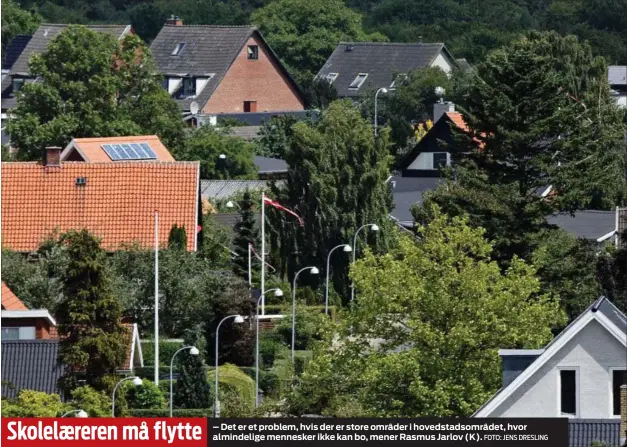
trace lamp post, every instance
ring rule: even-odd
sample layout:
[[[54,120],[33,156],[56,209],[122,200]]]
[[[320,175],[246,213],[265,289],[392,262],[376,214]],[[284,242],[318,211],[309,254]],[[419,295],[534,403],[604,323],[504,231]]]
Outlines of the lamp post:
[[[219,417],[220,414],[218,390],[219,385],[218,380],[219,371],[218,370],[218,360],[219,332],[220,326],[227,320],[233,318],[235,323],[240,324],[244,322],[244,319],[241,315],[238,314],[225,317],[219,322],[216,329],[215,352],[215,396],[214,413],[215,417]]]
[[[112,417],[115,417],[115,394],[117,390],[118,387],[124,382],[132,379],[132,383],[136,386],[141,386],[142,384],[142,379],[136,376],[130,376],[132,377],[127,377],[119,381],[114,388],[113,392],[112,393]]]
[[[89,416],[88,415],[84,410],[80,409],[75,409],[77,410],[73,410],[69,411],[61,416],[62,418],[74,413],[76,413],[76,416],[74,417],[81,418],[86,418]]]
[[[343,252],[349,252],[353,250],[349,244],[342,244],[332,248],[327,257],[326,272],[325,300],[325,314],[328,315],[329,290],[330,265],[330,261],[331,255],[336,249],[343,247]]]
[[[190,351],[190,355],[199,355],[199,350],[194,346],[184,346],[176,351],[173,355],[171,359],[170,368],[170,392],[169,413],[170,417],[173,417],[173,363],[176,355],[181,351],[189,349]]]
[[[297,279],[300,273],[306,270],[310,270],[312,275],[320,273],[317,267],[309,266],[311,267],[306,267],[298,271],[295,275],[293,281],[293,294],[292,317],[292,329],[291,352],[291,357],[292,363],[294,363],[295,349],[295,318],[296,296],[296,285]]]
[[[376,232],[380,230],[377,224],[366,224],[359,227],[354,236],[354,241],[352,249],[353,249],[353,261],[352,259],[353,264],[355,263],[356,259],[356,253],[357,237],[360,231],[365,228],[370,227],[371,227],[371,231],[372,231]],[[353,301],[354,300],[355,292],[354,282],[352,282],[351,285],[351,301]]]
[[[379,88],[375,94],[374,105],[374,136],[376,137],[378,134],[378,121],[377,123],[378,117],[377,115],[378,111],[378,97],[379,93],[381,93],[385,94],[388,92],[387,88],[383,87]]]
[[[256,387],[255,406],[258,407],[259,405],[259,374],[260,370],[259,359],[259,348],[260,344],[259,331],[259,309],[261,302],[265,298],[265,294],[274,291],[274,295],[277,297],[283,296],[283,291],[279,288],[274,288],[262,293],[257,301],[256,312],[256,353],[255,357],[256,367],[256,375],[255,379],[256,383]]]

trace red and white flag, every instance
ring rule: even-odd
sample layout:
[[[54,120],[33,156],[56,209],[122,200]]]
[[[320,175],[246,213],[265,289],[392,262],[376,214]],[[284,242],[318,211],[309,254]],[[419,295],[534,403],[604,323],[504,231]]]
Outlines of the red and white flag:
[[[292,215],[298,219],[300,226],[304,226],[304,222],[302,218],[297,214],[294,212],[283,206],[277,202],[269,198],[264,195],[263,197],[264,203],[273,206],[273,207],[286,212]]]

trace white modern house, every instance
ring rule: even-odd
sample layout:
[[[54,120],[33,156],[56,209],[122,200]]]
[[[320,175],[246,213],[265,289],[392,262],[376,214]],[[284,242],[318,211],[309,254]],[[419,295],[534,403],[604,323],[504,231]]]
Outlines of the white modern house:
[[[575,420],[583,420],[599,422],[606,421],[618,430],[621,413],[620,390],[622,385],[627,385],[627,317],[604,296],[596,301],[543,349],[535,350],[503,350],[499,352],[503,362],[503,387],[472,416],[477,417],[565,417]],[[621,440],[626,435],[621,432]]]

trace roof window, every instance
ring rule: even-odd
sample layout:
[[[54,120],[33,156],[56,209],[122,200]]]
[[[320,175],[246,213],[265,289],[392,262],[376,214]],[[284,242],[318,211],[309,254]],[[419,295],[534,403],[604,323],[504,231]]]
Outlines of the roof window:
[[[332,84],[337,78],[339,74],[340,73],[328,73],[326,76],[326,81],[330,84]]]
[[[368,73],[359,73],[355,79],[349,86],[350,89],[359,89],[365,81],[368,76]]]
[[[256,45],[248,45],[247,50],[248,59],[251,60],[258,60],[258,46]]]
[[[397,82],[399,86],[400,85],[404,83],[407,79],[407,74],[402,73],[398,74],[390,85],[389,89],[393,89],[397,87]]]
[[[185,47],[186,43],[182,42],[180,44],[179,42],[171,54],[175,56],[180,55],[180,54],[184,47]]]

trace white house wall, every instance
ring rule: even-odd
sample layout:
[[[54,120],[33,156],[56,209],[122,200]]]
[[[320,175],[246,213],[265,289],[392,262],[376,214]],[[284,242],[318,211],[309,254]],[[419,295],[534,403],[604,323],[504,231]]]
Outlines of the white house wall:
[[[442,69],[445,73],[450,74],[452,70],[452,64],[449,58],[445,56],[444,56],[442,52],[440,52],[440,53],[434,60],[431,65],[433,67],[438,67]]]
[[[596,321],[592,321],[559,351],[488,417],[559,417],[559,367],[578,367],[578,418],[596,419],[611,418],[611,377],[610,368],[625,366],[625,347]]]
[[[433,170],[433,153],[429,153],[425,152],[426,153],[420,153],[416,159],[412,162],[408,168],[408,170]]]
[[[627,108],[627,94],[622,94],[617,97],[617,101],[618,105],[623,107],[626,108]]]

